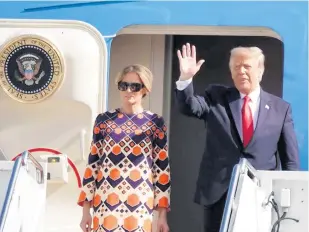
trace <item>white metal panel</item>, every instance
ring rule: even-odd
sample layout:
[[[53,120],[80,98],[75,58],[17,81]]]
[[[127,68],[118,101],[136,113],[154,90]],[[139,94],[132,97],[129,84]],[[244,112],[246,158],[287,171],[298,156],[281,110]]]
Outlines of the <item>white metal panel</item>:
[[[72,156],[81,160],[83,153],[88,151],[81,151],[81,147],[88,148],[90,143],[94,118],[106,108],[107,90],[107,78],[107,47],[103,36],[92,26],[83,22],[66,20],[5,20],[0,20],[1,45],[5,43],[11,39],[21,35],[30,34],[38,35],[44,37],[54,44],[63,56],[65,67],[64,79],[60,88],[50,97],[44,101],[36,104],[23,104],[15,101],[5,94],[4,91],[0,90],[0,102],[1,120],[6,123],[0,123],[0,139],[4,152],[11,158],[24,150],[37,147],[49,147],[64,150],[72,159]],[[85,139],[86,146],[80,146],[82,136],[80,135],[83,130],[86,130]],[[73,144],[75,144],[72,150],[65,150]]]
[[[146,34],[181,35],[212,35],[233,36],[267,36],[275,38],[282,40],[279,34],[269,28],[265,27],[248,27],[226,26],[207,26],[185,25],[131,25],[122,29],[117,33],[118,35],[123,34]]]

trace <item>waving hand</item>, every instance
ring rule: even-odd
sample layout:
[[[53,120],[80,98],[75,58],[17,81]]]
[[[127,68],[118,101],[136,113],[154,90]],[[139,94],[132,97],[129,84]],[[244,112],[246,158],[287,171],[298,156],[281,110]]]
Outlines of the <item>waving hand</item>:
[[[193,77],[200,69],[200,68],[205,61],[203,59],[196,62],[196,49],[194,45],[192,45],[192,48],[188,42],[187,44],[182,46],[182,52],[179,50],[177,50],[177,54],[179,61],[180,71],[181,77],[180,75],[180,80],[187,80]]]

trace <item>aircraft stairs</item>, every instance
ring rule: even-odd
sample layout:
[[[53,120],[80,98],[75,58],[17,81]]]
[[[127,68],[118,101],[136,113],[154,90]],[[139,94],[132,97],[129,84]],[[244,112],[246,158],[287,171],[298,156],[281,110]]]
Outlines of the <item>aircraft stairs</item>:
[[[46,165],[39,163],[30,153],[26,151],[14,161],[8,161],[2,152],[0,156],[0,179],[1,183],[0,198],[0,208],[1,212],[0,217],[0,232],[33,232],[38,231],[41,217],[44,215],[44,210],[46,198]]]
[[[308,221],[308,172],[302,171],[258,171],[253,168],[246,159],[241,159],[239,163],[234,168],[228,192],[228,195],[220,230],[219,232],[289,232],[293,231],[302,232],[309,232]],[[0,180],[2,186],[0,192],[0,232],[32,232],[39,231],[40,226],[40,221],[44,214],[46,200],[47,168],[47,163],[39,163],[27,150],[14,161],[7,161],[4,155],[0,151]]]
[[[224,211],[223,218],[221,224],[220,232],[309,232],[308,221],[308,184],[309,180],[307,171],[258,171],[254,169],[246,159],[241,159],[239,163],[234,168],[228,192],[227,200]]]

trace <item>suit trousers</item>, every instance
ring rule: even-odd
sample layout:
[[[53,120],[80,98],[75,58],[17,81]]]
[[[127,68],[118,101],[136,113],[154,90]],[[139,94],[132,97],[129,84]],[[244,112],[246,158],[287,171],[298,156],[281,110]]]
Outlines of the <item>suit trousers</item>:
[[[209,206],[204,206],[204,232],[219,232],[222,218],[224,210],[227,195],[227,191],[220,199],[220,200],[213,204]]]

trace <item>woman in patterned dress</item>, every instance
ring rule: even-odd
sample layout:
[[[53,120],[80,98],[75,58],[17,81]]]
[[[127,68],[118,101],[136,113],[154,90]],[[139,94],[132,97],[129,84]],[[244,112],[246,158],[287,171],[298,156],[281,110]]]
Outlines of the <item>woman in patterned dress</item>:
[[[151,71],[142,65],[131,65],[123,69],[116,80],[121,97],[121,108],[106,112],[98,115],[94,123],[93,136],[88,162],[83,179],[83,185],[79,197],[78,204],[83,207],[83,216],[80,225],[84,232],[90,232],[91,228],[95,232],[152,232],[153,210],[158,210],[158,218],[156,222],[156,232],[168,232],[167,215],[170,205],[170,169],[168,156],[167,135],[164,120],[161,116],[143,109],[142,100],[151,90],[153,77]],[[92,217],[90,213],[92,207],[94,212]]]

